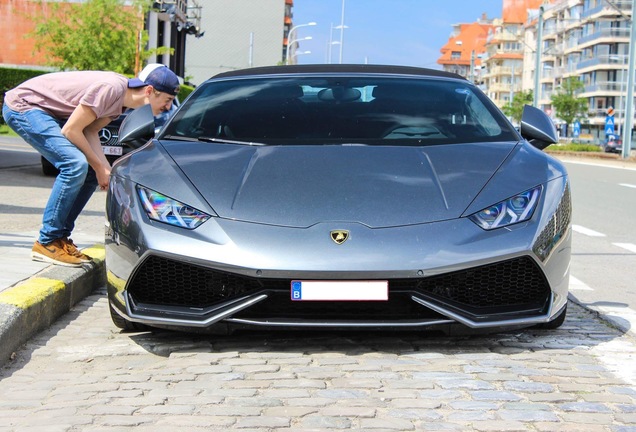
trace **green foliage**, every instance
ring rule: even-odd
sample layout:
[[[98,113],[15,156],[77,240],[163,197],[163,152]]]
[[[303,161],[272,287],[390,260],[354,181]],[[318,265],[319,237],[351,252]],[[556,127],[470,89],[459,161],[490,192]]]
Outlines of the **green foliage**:
[[[20,69],[0,68],[0,107],[3,103],[5,93],[9,90],[15,87],[21,83],[33,77],[46,73],[46,71],[36,70]],[[4,124],[3,116],[0,116],[0,125]]]
[[[0,124],[0,135],[14,136],[18,136],[17,135],[8,125],[4,124]]]
[[[532,105],[533,101],[533,90],[528,90],[526,91],[522,91],[515,94],[512,101],[502,109],[505,114],[513,119],[516,123],[520,123],[523,111],[523,107],[528,104],[528,105]]]
[[[194,87],[183,84],[184,85],[180,85],[180,90],[178,96],[178,100],[182,103],[190,94],[194,89]]]
[[[135,72],[136,58],[142,61],[151,55],[165,53],[170,49],[163,47],[151,51],[143,50],[139,51],[139,47],[145,47],[148,39],[147,32],[143,30],[145,12],[149,10],[149,0],[134,0],[132,6],[123,0],[88,0],[82,3],[46,2],[49,13],[42,12],[34,18],[37,27],[31,35],[36,41],[36,49],[47,54],[48,65],[64,70],[108,70],[131,75]]]
[[[570,144],[560,144],[551,148],[552,151],[563,151],[584,152],[601,152],[602,150],[598,145],[590,144],[582,144],[572,143]]]
[[[568,125],[572,124],[575,119],[586,114],[588,107],[586,99],[577,96],[585,86],[582,81],[575,77],[570,77],[562,81],[560,90],[551,97],[551,102],[556,111],[556,115],[564,121]]]

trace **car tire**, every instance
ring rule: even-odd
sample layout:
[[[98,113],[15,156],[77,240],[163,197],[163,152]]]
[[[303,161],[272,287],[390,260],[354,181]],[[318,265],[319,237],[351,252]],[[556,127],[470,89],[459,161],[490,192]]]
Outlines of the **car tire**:
[[[45,176],[49,176],[53,177],[58,175],[59,174],[59,170],[43,156],[41,156],[41,162],[42,172]]]
[[[113,306],[109,305],[110,314],[114,325],[119,328],[125,331],[136,332],[147,331],[149,327],[143,324],[137,323],[127,320],[121,316],[115,311]]]
[[[536,325],[535,328],[546,329],[550,329],[550,330],[559,328],[564,322],[566,318],[567,312],[567,305],[566,305],[558,316],[554,319],[548,322]]]

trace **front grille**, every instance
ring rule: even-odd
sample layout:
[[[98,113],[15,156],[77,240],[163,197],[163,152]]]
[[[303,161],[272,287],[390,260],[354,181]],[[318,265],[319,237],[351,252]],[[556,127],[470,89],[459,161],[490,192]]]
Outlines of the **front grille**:
[[[477,313],[481,308],[485,312],[489,309],[498,308],[508,308],[516,306],[525,306],[538,309],[544,305],[550,294],[550,289],[546,279],[535,261],[529,257],[521,257],[515,259],[431,277],[418,279],[413,289],[420,293]],[[408,286],[413,286],[413,281],[407,280],[395,281]]]
[[[529,256],[431,277],[389,280],[389,302],[293,302],[290,298],[291,279],[272,279],[254,278],[229,273],[152,255],[142,263],[128,284],[128,292],[136,303],[161,306],[177,306],[202,308],[259,291],[270,292],[270,299],[247,311],[259,310],[259,315],[290,313],[294,310],[323,318],[327,316],[335,319],[336,315],[351,318],[351,314],[368,310],[363,314],[375,319],[384,318],[386,314],[393,316],[413,317],[411,295],[419,295],[472,314],[491,314],[543,308],[550,297],[549,285],[535,261]]]
[[[101,145],[106,146],[115,146],[119,145],[118,142],[119,127],[106,127],[99,131],[99,137]]]
[[[209,269],[202,267],[155,256],[152,256],[145,260],[133,277],[128,290],[136,301],[142,303],[161,305],[203,307],[234,298],[259,290],[263,290],[263,285],[260,280],[255,279]]]

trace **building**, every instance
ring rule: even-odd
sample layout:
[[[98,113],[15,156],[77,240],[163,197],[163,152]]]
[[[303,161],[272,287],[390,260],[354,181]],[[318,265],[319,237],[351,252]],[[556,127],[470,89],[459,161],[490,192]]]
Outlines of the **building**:
[[[159,62],[165,64],[175,71],[178,75],[183,76],[185,72],[185,56],[186,36],[190,35],[199,36],[198,28],[200,20],[197,15],[200,11],[200,7],[195,0],[160,0],[153,3],[153,10],[147,14],[140,16],[140,28],[144,28],[148,31],[149,39],[148,48],[155,48],[160,46],[171,47],[172,53],[150,58],[148,62]],[[44,53],[35,51],[35,40],[26,36],[35,30],[36,23],[33,19],[43,12],[48,14],[50,10],[46,1],[38,2],[27,0],[0,0],[0,31],[3,35],[3,48],[0,52],[0,66],[47,70],[47,59]],[[69,0],[68,5],[82,3],[86,0]],[[144,65],[139,61],[135,69],[140,70]]]
[[[436,62],[442,66],[443,70],[458,74],[474,82],[481,83],[481,61],[482,56],[485,52],[486,41],[489,33],[492,29],[492,20],[489,20],[484,14],[479,21],[473,23],[457,24],[453,26],[453,30],[448,41],[440,50],[442,55]]]
[[[187,39],[186,74],[187,79],[197,85],[216,74],[242,68],[274,65],[283,63],[287,54],[287,42],[287,36],[292,27],[292,16],[293,0],[201,0],[201,31],[206,34],[201,38]]]
[[[630,25],[632,5],[630,1],[580,0],[555,0],[550,4],[544,5],[541,11],[543,25],[540,42],[538,106],[553,117],[556,123],[560,124],[559,113],[554,110],[551,104],[551,97],[558,89],[563,80],[570,77],[576,77],[583,82],[584,87],[580,97],[587,99],[588,110],[585,117],[581,118],[583,136],[594,142],[603,141],[606,136],[605,126],[608,113],[614,112],[615,133],[620,134],[623,129],[626,103],[628,59],[630,36]],[[538,33],[537,28],[539,18],[536,12],[534,18],[528,22],[526,43],[536,46]],[[526,70],[530,71],[533,78],[537,59],[535,55],[526,53]],[[524,81],[524,87],[531,88],[529,81]],[[562,133],[567,130],[562,125]]]
[[[524,25],[527,20],[529,10],[537,9],[545,0],[503,0],[502,18],[493,20],[493,28],[487,38],[486,47],[486,52],[482,60],[484,66],[483,79],[487,94],[499,107],[503,107],[512,101],[514,94],[522,90],[522,76],[524,68]]]

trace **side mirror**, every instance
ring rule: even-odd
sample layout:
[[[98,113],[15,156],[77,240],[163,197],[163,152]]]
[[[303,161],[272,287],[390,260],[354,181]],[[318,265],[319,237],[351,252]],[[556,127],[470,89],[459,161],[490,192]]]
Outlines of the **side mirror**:
[[[150,105],[145,105],[129,113],[120,126],[118,141],[121,144],[125,144],[135,149],[142,146],[155,135],[154,116]]]
[[[521,120],[520,131],[521,135],[531,143],[535,147],[542,150],[552,144],[558,142],[558,137],[556,128],[549,116],[539,109],[529,105],[525,105],[523,111]]]

